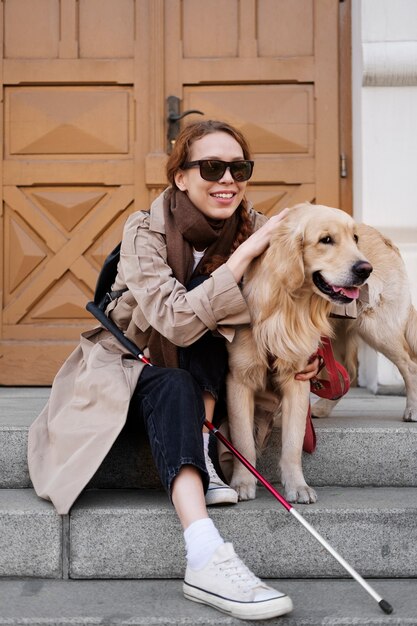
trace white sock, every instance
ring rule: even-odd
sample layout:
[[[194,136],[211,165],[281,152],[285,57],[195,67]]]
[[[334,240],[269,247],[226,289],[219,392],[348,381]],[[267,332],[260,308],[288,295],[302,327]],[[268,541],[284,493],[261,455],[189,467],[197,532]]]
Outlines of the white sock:
[[[186,557],[188,565],[195,570],[202,569],[208,562],[218,547],[224,543],[224,542],[213,522],[211,518],[203,518],[192,523],[184,532],[184,536],[187,553]]]

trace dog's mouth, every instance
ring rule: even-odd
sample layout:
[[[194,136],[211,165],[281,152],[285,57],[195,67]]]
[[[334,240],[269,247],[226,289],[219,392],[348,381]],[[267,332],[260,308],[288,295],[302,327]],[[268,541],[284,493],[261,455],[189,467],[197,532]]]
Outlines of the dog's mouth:
[[[359,287],[353,285],[349,286],[339,286],[333,285],[325,281],[323,277],[319,271],[314,272],[312,277],[314,283],[318,289],[332,300],[341,303],[349,303],[355,300],[359,297]]]

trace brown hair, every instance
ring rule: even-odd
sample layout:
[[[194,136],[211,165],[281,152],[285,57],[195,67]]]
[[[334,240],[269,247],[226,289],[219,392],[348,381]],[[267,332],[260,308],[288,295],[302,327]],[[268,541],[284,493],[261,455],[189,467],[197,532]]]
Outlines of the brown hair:
[[[214,120],[205,120],[188,124],[183,129],[178,136],[167,162],[166,169],[167,178],[173,190],[178,189],[175,180],[175,175],[189,159],[192,144],[207,135],[218,132],[223,132],[228,134],[234,138],[242,148],[244,159],[251,159],[251,152],[247,141],[242,133],[237,129],[225,122]],[[235,239],[230,252],[231,255],[236,248],[252,234],[253,230],[252,220],[247,210],[247,204],[245,198],[238,209],[238,225]],[[210,273],[227,259],[217,256],[212,258],[210,263],[206,264],[205,271]]]

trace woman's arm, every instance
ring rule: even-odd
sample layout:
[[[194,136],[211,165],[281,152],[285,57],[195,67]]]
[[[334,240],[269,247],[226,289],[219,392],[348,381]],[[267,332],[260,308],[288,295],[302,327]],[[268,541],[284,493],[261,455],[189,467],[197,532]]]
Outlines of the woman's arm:
[[[173,276],[172,270],[167,261],[166,241],[163,234],[149,230],[149,215],[145,213],[132,215],[127,221],[122,239],[120,276],[138,306],[133,313],[133,320],[141,330],[146,330],[150,325],[176,345],[184,347],[193,343],[207,331],[217,329],[229,339],[233,337],[235,324],[249,324],[250,318],[246,303],[230,269],[223,263],[203,284],[188,292],[184,286]]]

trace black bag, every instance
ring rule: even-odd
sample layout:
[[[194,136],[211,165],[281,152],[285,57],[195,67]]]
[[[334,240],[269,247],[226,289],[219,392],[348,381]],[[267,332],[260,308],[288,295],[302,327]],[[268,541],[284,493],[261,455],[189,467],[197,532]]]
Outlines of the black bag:
[[[123,332],[118,327],[105,313],[108,303],[122,295],[127,289],[127,287],[121,290],[113,291],[111,289],[117,274],[117,268],[120,257],[120,252],[121,242],[114,249],[106,258],[98,277],[94,295],[94,300],[87,303],[86,308],[103,326],[115,336],[126,349],[138,359],[150,365],[149,360],[144,356],[140,348],[125,336]]]
[[[126,288],[121,290],[113,291],[111,289],[116,277],[118,264],[120,257],[120,253],[121,243],[119,243],[106,258],[98,276],[94,296],[94,304],[104,312],[109,302],[117,298],[128,289]]]

